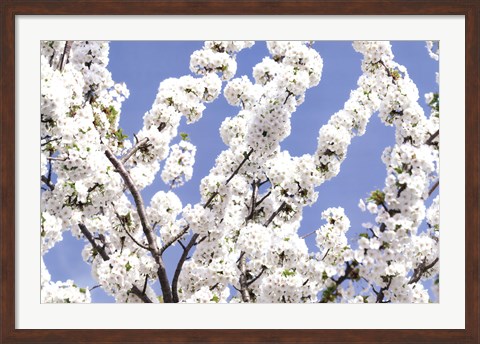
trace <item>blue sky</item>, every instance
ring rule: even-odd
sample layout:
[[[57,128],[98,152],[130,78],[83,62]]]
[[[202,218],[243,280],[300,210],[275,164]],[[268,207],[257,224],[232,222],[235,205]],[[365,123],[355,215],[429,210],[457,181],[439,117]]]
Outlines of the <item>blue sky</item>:
[[[330,207],[342,206],[351,222],[349,234],[350,242],[354,247],[363,222],[374,222],[374,217],[359,210],[357,205],[360,198],[366,198],[372,190],[383,188],[386,172],[380,156],[385,147],[394,143],[394,129],[383,125],[376,114],[370,119],[365,136],[353,139],[339,175],[318,188],[319,196],[317,203],[304,209],[304,215],[299,234],[303,235],[319,228],[323,223],[320,217],[322,211]],[[110,43],[110,59],[109,68],[115,82],[125,82],[131,95],[123,104],[120,125],[130,138],[142,128],[144,112],[149,110],[156,96],[159,83],[166,78],[189,74],[189,59],[192,52],[202,47],[203,41],[190,41],[126,42],[116,41]],[[361,73],[360,65],[361,55],[353,50],[350,41],[324,41],[315,43],[314,48],[321,54],[324,64],[321,83],[307,92],[305,101],[292,116],[292,134],[280,145],[294,156],[315,152],[317,144],[318,129],[337,111],[342,108]],[[237,115],[239,108],[228,105],[221,95],[216,102],[208,104],[202,119],[191,125],[186,125],[184,119],[178,132],[186,132],[197,150],[193,179],[175,191],[185,205],[189,203],[194,204],[199,201],[199,181],[208,174],[219,152],[226,148],[219,135],[219,127],[225,117]],[[91,277],[90,268],[80,257],[84,242],[75,239],[67,231],[63,241],[57,244],[44,258],[53,280],[73,279],[77,285],[91,287],[96,284]],[[420,103],[428,114],[428,109],[423,100],[425,92],[438,91],[438,86],[435,81],[435,74],[438,70],[438,62],[429,58],[424,41],[399,42],[392,42],[395,61],[406,66],[411,77],[419,89]],[[252,80],[252,68],[268,54],[265,43],[260,41],[251,48],[244,50],[237,55],[238,67],[236,77],[246,75]],[[157,190],[169,190],[158,175],[154,183],[143,192],[146,205]],[[169,276],[173,275],[179,253],[178,248],[168,249],[165,256]],[[92,302],[112,302],[113,299],[98,288],[92,291]],[[307,243],[314,250],[314,236],[309,236]],[[180,138],[175,138],[173,143],[179,142]]]

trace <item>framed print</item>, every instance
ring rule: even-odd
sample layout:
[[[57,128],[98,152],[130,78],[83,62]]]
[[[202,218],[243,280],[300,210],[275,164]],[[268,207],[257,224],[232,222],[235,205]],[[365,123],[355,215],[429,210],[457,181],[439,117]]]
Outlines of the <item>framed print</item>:
[[[154,1],[146,3],[101,1],[9,1],[1,4],[1,176],[2,342],[293,342],[478,342],[478,147],[479,5],[471,1],[453,1],[404,3],[400,1]],[[318,187],[336,176],[343,186],[340,192]],[[368,150],[354,151],[355,138],[371,142]],[[342,195],[354,206],[338,204]],[[162,185],[150,195],[148,185]],[[324,83],[317,93],[308,90]],[[54,245],[63,238],[66,246]]]

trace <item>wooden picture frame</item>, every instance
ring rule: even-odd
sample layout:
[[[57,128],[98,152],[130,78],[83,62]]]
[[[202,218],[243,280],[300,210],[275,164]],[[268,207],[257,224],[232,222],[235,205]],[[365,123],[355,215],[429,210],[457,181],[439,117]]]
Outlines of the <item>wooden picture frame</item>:
[[[479,119],[480,95],[479,91],[480,15],[480,4],[473,0],[416,1],[384,0],[270,1],[266,0],[246,1],[209,0],[199,1],[132,1],[110,0],[59,1],[51,0],[4,0],[0,6],[1,29],[0,86],[1,90],[0,115],[0,158],[1,162],[0,191],[1,317],[1,343],[82,342],[109,343],[144,342],[148,343],[213,342],[311,343],[324,342],[338,343],[342,342],[403,343],[409,342],[428,343],[479,343],[479,332],[479,224]],[[198,329],[180,330],[50,330],[44,329],[28,330],[15,328],[15,249],[15,182],[15,137],[15,17],[19,15],[149,15],[153,14],[172,15],[338,15],[464,15],[466,24],[466,87],[465,178],[465,232],[465,286],[465,330],[309,330],[202,330]]]

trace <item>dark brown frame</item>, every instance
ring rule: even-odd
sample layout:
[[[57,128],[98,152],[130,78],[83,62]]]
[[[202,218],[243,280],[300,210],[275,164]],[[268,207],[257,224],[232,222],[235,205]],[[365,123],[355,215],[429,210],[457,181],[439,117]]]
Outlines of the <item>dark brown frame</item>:
[[[80,342],[110,343],[143,342],[150,343],[211,342],[236,343],[240,342],[307,343],[373,342],[382,343],[479,343],[479,223],[479,111],[480,105],[479,82],[480,1],[476,0],[438,0],[434,1],[376,0],[274,1],[264,0],[245,1],[209,0],[199,1],[177,0],[173,1],[97,0],[74,1],[70,0],[3,0],[0,6],[1,29],[0,86],[1,90],[0,107],[0,157],[1,163],[0,194],[1,312],[1,343]],[[334,15],[464,15],[466,19],[466,159],[465,212],[466,220],[465,265],[466,301],[466,330],[230,330],[15,330],[15,164],[15,35],[15,15],[60,15],[144,15],[159,14],[172,15],[181,14],[198,15],[202,14],[223,15],[243,14],[248,15]]]

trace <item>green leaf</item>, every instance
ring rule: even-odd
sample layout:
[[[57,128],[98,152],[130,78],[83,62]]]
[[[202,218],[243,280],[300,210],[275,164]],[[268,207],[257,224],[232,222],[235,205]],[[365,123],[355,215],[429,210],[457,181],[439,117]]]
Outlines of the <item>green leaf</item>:
[[[132,267],[128,261],[127,264],[125,266],[127,272],[131,270]]]
[[[369,198],[367,198],[367,201],[371,201],[375,203],[377,205],[381,205],[385,200],[385,193],[380,190],[376,190],[372,192]]]
[[[181,139],[184,141],[189,141],[189,138],[187,133],[183,132],[181,134],[180,132]]]
[[[214,295],[210,301],[214,301],[214,302],[218,303],[220,299],[219,298],[217,295]]]
[[[287,269],[289,270],[285,270],[282,272],[282,276],[286,277],[295,275],[295,271],[292,269]]]

